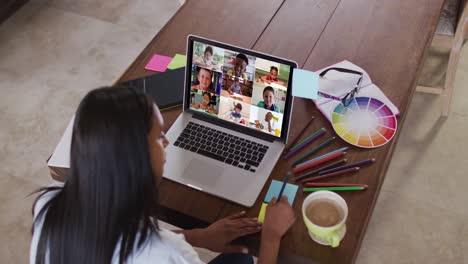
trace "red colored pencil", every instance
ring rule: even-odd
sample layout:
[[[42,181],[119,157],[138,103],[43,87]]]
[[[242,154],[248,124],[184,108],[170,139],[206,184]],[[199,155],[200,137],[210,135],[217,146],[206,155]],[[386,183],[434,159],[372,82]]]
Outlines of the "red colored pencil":
[[[302,181],[302,183],[312,182],[317,180],[321,180],[322,179],[331,177],[341,175],[347,173],[359,171],[360,167],[354,167],[352,168],[351,168],[335,172],[319,176],[307,179]]]
[[[322,183],[308,182],[303,184],[306,187],[345,187],[354,186],[358,186],[366,188],[369,186],[365,184],[339,183]]]
[[[292,169],[293,173],[297,173],[314,167],[319,165],[337,158],[342,156],[346,154],[346,152],[338,152],[336,153],[331,155],[315,161],[316,162],[312,162],[299,167],[296,167]]]

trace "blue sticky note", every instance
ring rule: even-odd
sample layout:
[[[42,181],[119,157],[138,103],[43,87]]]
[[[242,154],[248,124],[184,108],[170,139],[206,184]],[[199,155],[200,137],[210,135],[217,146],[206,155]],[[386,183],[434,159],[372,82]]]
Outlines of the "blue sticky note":
[[[296,97],[306,98],[311,99],[317,99],[317,95],[319,82],[319,75],[314,72],[301,69],[293,69],[292,88],[292,95]]]
[[[282,186],[283,182],[275,180],[272,180],[268,191],[265,197],[264,201],[265,203],[269,203],[273,197],[277,197],[277,199]],[[287,183],[283,192],[283,195],[285,195],[288,197],[288,201],[290,205],[292,205],[298,189],[298,186],[296,185],[291,184]]]

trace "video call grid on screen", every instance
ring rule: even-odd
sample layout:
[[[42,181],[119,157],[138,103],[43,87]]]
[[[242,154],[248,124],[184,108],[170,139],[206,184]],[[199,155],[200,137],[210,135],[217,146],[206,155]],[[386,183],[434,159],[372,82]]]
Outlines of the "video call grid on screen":
[[[204,43],[193,41],[192,54],[192,61],[190,73],[190,109],[240,125],[278,137],[282,136],[283,117],[287,100],[287,92],[291,67],[288,65],[256,57]]]

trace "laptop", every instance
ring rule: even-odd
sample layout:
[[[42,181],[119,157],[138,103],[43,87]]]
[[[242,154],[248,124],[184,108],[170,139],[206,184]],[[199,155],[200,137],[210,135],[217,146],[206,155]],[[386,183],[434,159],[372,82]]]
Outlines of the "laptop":
[[[166,148],[166,163],[164,177],[168,179],[248,207],[254,206],[255,201],[284,149],[287,141],[292,107],[292,73],[297,64],[289,60],[196,36],[190,35],[187,41],[187,63],[185,75],[183,110],[166,134],[171,144]]]

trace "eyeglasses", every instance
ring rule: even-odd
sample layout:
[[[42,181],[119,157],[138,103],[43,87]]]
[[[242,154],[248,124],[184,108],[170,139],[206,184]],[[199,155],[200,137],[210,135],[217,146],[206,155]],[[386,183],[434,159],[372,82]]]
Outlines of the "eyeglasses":
[[[324,77],[328,72],[333,70],[336,71],[353,74],[358,75],[359,75],[359,78],[356,84],[353,89],[342,98],[337,97],[332,95],[330,95],[320,92],[317,93],[323,97],[328,98],[335,100],[341,101],[345,107],[349,106],[355,96],[359,91],[361,88],[361,83],[363,78],[363,74],[364,73],[348,69],[332,67],[333,68],[330,68],[326,69],[319,74],[320,77]]]

